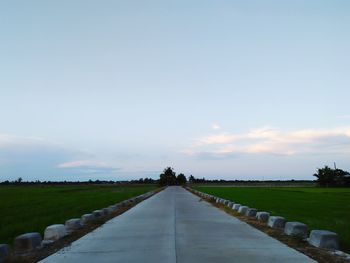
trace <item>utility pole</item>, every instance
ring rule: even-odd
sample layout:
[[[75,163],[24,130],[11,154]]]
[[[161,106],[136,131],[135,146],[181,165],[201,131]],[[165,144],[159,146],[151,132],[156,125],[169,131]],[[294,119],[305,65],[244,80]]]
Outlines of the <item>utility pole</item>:
[[[336,164],[336,162],[334,162],[334,169],[336,170],[337,169]]]

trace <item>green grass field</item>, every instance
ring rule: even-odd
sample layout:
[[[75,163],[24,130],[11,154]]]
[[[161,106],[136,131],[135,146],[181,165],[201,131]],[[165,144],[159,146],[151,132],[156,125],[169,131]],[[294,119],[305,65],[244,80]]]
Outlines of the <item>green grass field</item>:
[[[279,215],[284,217],[289,221],[299,221],[308,225],[310,229],[321,229],[333,231],[339,234],[342,250],[349,252],[350,248],[350,188],[316,188],[276,187],[267,188],[261,187],[211,187],[194,187],[195,189],[226,199],[265,211],[269,212],[273,215]]]
[[[93,185],[59,186],[0,186],[0,209],[1,213],[0,220],[0,243],[5,243],[12,245],[15,236],[28,232],[39,232],[43,233],[46,226],[57,223],[64,223],[68,219],[78,217],[86,213],[92,212],[94,210],[103,208],[121,201],[155,189],[155,186],[143,186],[139,185],[131,186]]]

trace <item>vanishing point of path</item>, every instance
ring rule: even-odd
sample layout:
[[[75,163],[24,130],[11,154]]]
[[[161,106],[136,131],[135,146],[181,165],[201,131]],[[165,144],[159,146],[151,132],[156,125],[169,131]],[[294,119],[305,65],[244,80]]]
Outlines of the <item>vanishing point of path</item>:
[[[203,263],[212,262],[219,263],[223,262],[256,263],[290,262],[307,263],[314,261],[254,228],[204,201],[200,201],[200,198],[180,187],[170,187],[137,205],[123,214],[112,219],[99,228],[76,241],[70,246],[45,259],[40,262],[51,263],[111,263],[115,262],[132,263],[136,262],[169,263]]]

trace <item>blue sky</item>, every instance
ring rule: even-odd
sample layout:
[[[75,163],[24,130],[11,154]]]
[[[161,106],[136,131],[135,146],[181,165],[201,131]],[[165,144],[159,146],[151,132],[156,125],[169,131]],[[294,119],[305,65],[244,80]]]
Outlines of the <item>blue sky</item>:
[[[92,1],[11,1],[0,2],[0,180],[12,180],[21,176],[25,180],[52,180],[127,179],[143,177],[156,177],[165,166],[173,166],[176,171],[200,177],[234,179],[311,179],[316,168],[337,163],[338,167],[350,170],[350,28],[350,1]]]

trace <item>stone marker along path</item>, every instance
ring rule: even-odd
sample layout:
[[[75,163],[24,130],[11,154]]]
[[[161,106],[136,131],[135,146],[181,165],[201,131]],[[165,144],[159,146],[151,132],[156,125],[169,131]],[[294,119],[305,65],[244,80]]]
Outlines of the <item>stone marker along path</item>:
[[[302,263],[316,262],[306,256],[292,249],[241,221],[204,201],[180,187],[169,187],[163,191],[137,205],[123,214],[109,221],[101,227],[72,243],[72,245],[52,255],[40,262],[55,263],[74,263],[79,262],[90,263],[135,262],[170,263],[174,262],[187,263],[228,262],[251,263],[295,262]]]

